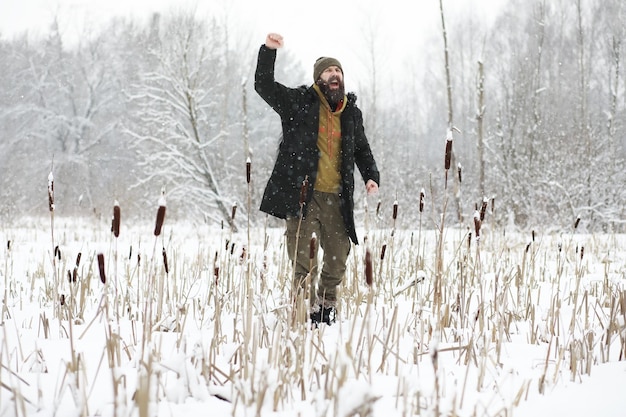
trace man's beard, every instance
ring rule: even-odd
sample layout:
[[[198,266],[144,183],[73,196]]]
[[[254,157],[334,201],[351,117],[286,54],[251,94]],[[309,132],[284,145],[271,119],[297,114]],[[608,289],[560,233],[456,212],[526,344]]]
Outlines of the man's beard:
[[[331,107],[335,108],[340,101],[344,99],[345,93],[344,84],[342,80],[339,80],[339,77],[331,76],[327,82],[322,80],[321,78],[317,80],[317,84],[331,106]],[[339,83],[339,87],[336,89],[331,89],[329,84],[336,79]]]

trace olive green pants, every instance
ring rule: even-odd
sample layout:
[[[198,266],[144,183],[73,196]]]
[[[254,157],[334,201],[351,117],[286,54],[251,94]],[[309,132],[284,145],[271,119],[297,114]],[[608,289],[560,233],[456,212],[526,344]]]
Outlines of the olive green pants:
[[[340,200],[338,195],[315,191],[301,224],[299,218],[287,218],[286,223],[287,251],[292,264],[296,255],[295,267],[294,282],[295,288],[304,288],[307,276],[310,272],[313,289],[317,280],[318,264],[318,251],[321,245],[323,255],[323,261],[321,273],[317,285],[316,299],[311,300],[312,304],[322,304],[326,307],[335,305],[337,298],[337,288],[341,283],[344,277],[347,259],[351,248],[351,243],[344,224],[340,209]],[[316,240],[313,248],[315,252],[311,253],[311,241],[314,233]],[[298,231],[298,226],[300,226],[298,238],[296,238]],[[296,254],[296,241],[298,246]]]

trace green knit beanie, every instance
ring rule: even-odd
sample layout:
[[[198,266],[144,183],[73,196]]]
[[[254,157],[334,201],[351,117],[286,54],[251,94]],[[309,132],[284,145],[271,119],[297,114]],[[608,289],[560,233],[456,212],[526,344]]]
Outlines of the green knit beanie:
[[[331,66],[336,66],[340,68],[343,74],[342,67],[340,63],[337,59],[329,57],[321,57],[316,60],[314,66],[313,77],[314,81],[317,81],[321,74],[324,70]]]

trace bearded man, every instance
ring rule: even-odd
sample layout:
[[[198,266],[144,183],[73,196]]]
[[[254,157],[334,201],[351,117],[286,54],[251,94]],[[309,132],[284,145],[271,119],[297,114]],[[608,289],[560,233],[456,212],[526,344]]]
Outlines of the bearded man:
[[[317,275],[317,252],[320,244],[323,252],[323,264],[310,311],[311,322],[316,326],[320,323],[332,324],[336,319],[337,288],[343,281],[351,243],[358,244],[354,218],[354,166],[358,167],[368,195],[378,193],[379,173],[364,130],[362,113],[356,105],[356,96],[352,93],[345,94],[343,68],[336,58],[320,57],[313,66],[313,85],[289,88],[275,80],[274,71],[277,49],[283,47],[283,36],[271,32],[266,38],[265,44],[260,47],[255,75],[255,90],[281,118],[282,138],[273,170],[265,189],[260,209],[269,214],[286,220],[287,251],[294,266],[294,288],[302,288],[309,272],[313,278]],[[310,260],[310,243],[315,235],[315,258]]]

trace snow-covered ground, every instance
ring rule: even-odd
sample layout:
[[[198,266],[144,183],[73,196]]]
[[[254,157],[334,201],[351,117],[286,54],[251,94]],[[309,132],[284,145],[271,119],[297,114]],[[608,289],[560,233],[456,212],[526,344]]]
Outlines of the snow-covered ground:
[[[30,220],[0,230],[0,291],[4,299],[0,332],[0,416],[323,416],[557,416],[626,416],[626,235],[522,234],[484,227],[479,245],[465,230],[444,229],[442,245],[438,245],[440,233],[432,230],[393,231],[373,228],[359,233],[367,243],[353,248],[341,297],[338,323],[313,330],[294,317],[289,299],[290,272],[280,229],[222,230],[166,223],[160,236],[154,236],[154,225],[122,226],[119,238],[114,237],[108,224],[57,218],[52,227],[50,221]],[[365,250],[372,252],[374,284],[368,288],[364,275]],[[104,284],[98,266],[98,254],[103,254]]]

